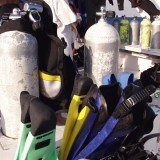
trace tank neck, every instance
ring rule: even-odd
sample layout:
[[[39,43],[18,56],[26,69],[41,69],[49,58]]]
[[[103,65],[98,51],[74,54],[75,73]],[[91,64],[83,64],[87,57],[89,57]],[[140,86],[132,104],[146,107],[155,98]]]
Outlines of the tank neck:
[[[134,20],[137,20],[137,16],[134,16]]]

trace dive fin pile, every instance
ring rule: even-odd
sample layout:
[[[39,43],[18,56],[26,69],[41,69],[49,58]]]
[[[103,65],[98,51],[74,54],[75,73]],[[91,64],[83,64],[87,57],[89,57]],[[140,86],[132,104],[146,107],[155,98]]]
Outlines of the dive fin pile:
[[[134,75],[131,73],[122,73],[120,76],[121,82],[124,77],[128,76],[128,82],[124,85],[117,81],[110,83],[106,85],[102,85],[98,87],[96,84],[90,84],[90,90],[88,86],[88,92],[85,93],[82,100],[80,104],[74,104],[74,107],[70,105],[66,124],[63,138],[62,139],[62,144],[60,150],[59,159],[62,160],[97,159],[99,160],[105,158],[106,160],[113,159],[118,160],[118,156],[132,157],[138,153],[134,152],[134,154],[129,154],[125,151],[120,153],[119,149],[124,145],[127,146],[138,145],[138,139],[142,138],[146,134],[150,133],[153,127],[153,121],[156,116],[152,109],[148,106],[149,96],[156,91],[156,87],[150,85],[143,87],[139,80],[134,82]],[[77,79],[82,79],[87,82],[87,77],[83,78],[83,76],[77,75],[75,81],[80,81]],[[74,89],[82,85],[74,85]],[[73,116],[73,110],[76,110],[75,114]],[[73,93],[72,101],[74,98],[75,94]],[[157,136],[160,134],[156,134],[153,136]]]
[[[119,81],[111,84],[98,86],[94,84],[91,78],[76,74],[71,99],[72,99],[69,108],[59,153],[59,156],[56,150],[55,140],[56,126],[56,115],[52,108],[43,103],[39,98],[31,95],[26,91],[22,91],[20,95],[21,113],[21,127],[15,160],[31,160],[29,159],[38,160],[73,160],[86,159],[93,160],[91,159],[121,160],[125,159],[134,160],[138,158],[150,157],[154,159],[155,155],[148,151],[145,151],[143,147],[144,143],[151,138],[158,137],[160,133],[156,133],[141,139],[146,134],[150,133],[153,128],[153,122],[156,116],[152,109],[148,105],[150,95],[156,91],[156,87],[153,85],[143,86],[139,79],[128,85],[123,89]]]
[[[101,25],[108,27],[107,32],[102,32],[102,37],[107,37],[112,39],[111,43],[104,43],[96,45],[96,43],[91,41],[92,37],[88,36],[88,40],[86,40],[86,48],[87,53],[92,52],[83,58],[89,59],[84,66],[84,74],[86,69],[86,76],[79,75],[73,64],[72,59],[64,54],[64,50],[67,44],[64,39],[60,40],[57,36],[57,25],[53,23],[52,11],[48,4],[42,0],[26,0],[25,6],[22,12],[17,12],[17,14],[5,14],[1,28],[1,33],[7,32],[13,30],[17,30],[32,34],[38,45],[36,51],[38,50],[39,66],[33,68],[40,72],[36,74],[36,81],[39,75],[39,84],[37,80],[35,85],[39,85],[39,88],[34,85],[30,88],[36,88],[39,93],[39,97],[31,95],[28,91],[22,91],[20,94],[21,118],[21,123],[18,143],[15,160],[78,160],[82,159],[97,160],[142,160],[146,159],[151,160],[157,160],[157,156],[151,152],[144,150],[144,143],[151,138],[160,136],[160,132],[143,137],[148,134],[153,130],[153,122],[156,116],[152,109],[148,104],[152,95],[160,85],[160,64],[155,64],[155,66],[141,73],[140,80],[134,80],[134,74],[129,72],[122,72],[117,79],[113,73],[102,77],[103,73],[113,70],[116,73],[118,54],[119,36],[117,31],[108,25]],[[56,148],[56,142],[55,138],[57,121],[56,114],[66,109],[68,113],[60,148],[58,156]],[[105,20],[105,15],[112,13],[106,11],[104,6],[102,6],[100,15],[102,16],[99,22],[104,24]],[[29,65],[24,70],[24,75],[34,75],[34,72],[26,73],[26,69]],[[25,60],[33,54],[27,52]],[[106,48],[108,55],[112,54],[109,59],[106,55],[105,50]],[[109,36],[109,30],[115,35]],[[18,51],[18,59],[23,59],[20,55]],[[33,58],[36,65],[37,66],[37,58]],[[96,48],[101,54],[101,56],[96,53]],[[28,90],[25,84],[22,88]],[[110,66],[105,68],[106,64],[110,64]],[[7,25],[12,28],[7,30]],[[99,33],[96,39],[100,38]],[[17,82],[22,83],[23,79]],[[23,68],[20,64],[18,68]],[[93,62],[93,68],[90,62]],[[31,51],[34,48],[30,47]],[[96,56],[93,56],[95,51]],[[17,26],[20,28],[13,28]],[[92,49],[90,45],[94,46]]]

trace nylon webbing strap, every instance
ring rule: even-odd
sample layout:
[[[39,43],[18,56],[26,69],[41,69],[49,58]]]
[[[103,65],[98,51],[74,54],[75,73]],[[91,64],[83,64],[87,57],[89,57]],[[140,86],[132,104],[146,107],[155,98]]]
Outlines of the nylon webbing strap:
[[[149,95],[153,94],[156,90],[156,88],[152,85],[150,85],[148,86],[143,89],[139,91],[135,94],[133,95],[122,103],[120,105],[113,113],[112,116],[117,119],[122,117],[126,115],[132,108],[134,106],[140,102],[144,100],[149,97]]]
[[[83,128],[82,129],[82,130],[76,139],[70,152],[68,159],[74,159],[75,157],[78,153],[82,147],[89,134],[94,123],[98,115],[98,111],[97,113],[90,113],[90,114]]]
[[[120,119],[116,119],[112,116],[111,116],[106,123],[102,129],[99,133],[100,134],[95,135],[97,136],[93,138],[94,139],[90,141],[86,146],[74,159],[77,160],[81,158],[86,158],[96,151],[103,143],[105,140],[106,142],[109,137],[112,131],[113,131]],[[117,105],[118,107],[123,101],[123,97],[121,97]]]
[[[88,118],[85,123],[81,131],[75,141],[69,155],[68,159],[72,159],[77,155],[81,148],[88,136],[91,131],[92,128],[98,115],[98,112],[100,108],[100,98],[98,94],[97,95],[95,101],[96,109],[97,107],[97,112],[91,112],[88,117]]]
[[[94,159],[101,159],[105,158],[102,156],[105,156],[109,154],[108,150],[110,149],[110,145],[111,143],[113,147],[113,145],[116,146],[118,148],[124,140],[126,136],[130,134],[132,131],[136,129],[136,127],[133,128],[129,130],[124,131],[116,134],[107,139],[107,141],[103,141],[105,142],[98,148],[97,148],[96,152],[92,153],[89,157],[86,158],[91,159],[93,159],[94,156]],[[108,156],[112,156],[114,155],[110,155]],[[109,159],[107,160],[112,160],[110,159]]]

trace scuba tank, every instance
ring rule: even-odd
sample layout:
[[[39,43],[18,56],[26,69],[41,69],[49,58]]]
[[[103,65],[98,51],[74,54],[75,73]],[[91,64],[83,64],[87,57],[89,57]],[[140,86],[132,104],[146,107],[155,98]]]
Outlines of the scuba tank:
[[[135,15],[134,19],[130,22],[130,33],[129,38],[130,36],[130,44],[133,45],[138,45],[139,43],[139,21],[138,23],[137,18]]]
[[[151,24],[150,20],[149,20],[146,18],[144,18],[142,22],[140,24],[140,45],[142,49],[148,49],[150,46],[150,40],[151,28]]]
[[[85,49],[84,60],[84,75],[90,77],[93,81],[94,83],[98,85],[98,86],[102,84],[102,77],[107,74],[112,73],[116,74],[117,72],[118,57],[119,49],[119,35],[115,28],[111,25],[107,23],[105,17],[106,13],[105,6],[101,6],[101,12],[97,14],[102,16],[98,22],[98,23],[91,26],[87,31],[85,35]]]
[[[129,44],[129,22],[126,18],[124,14],[122,21],[121,19],[120,24],[120,44]]]
[[[151,37],[151,48],[154,49],[160,49],[160,18],[156,17],[154,21],[152,22]]]
[[[118,18],[118,15],[117,15],[115,20],[113,21],[112,25],[118,32],[119,34],[120,28],[120,22]]]
[[[29,28],[30,24],[22,18],[18,8],[14,8],[12,13],[7,13],[3,15],[2,21],[2,25],[0,28],[0,48],[1,52],[0,57],[1,68],[0,66],[1,82],[1,87],[0,91],[1,97],[1,104],[0,109],[1,107],[2,121],[2,131],[6,136],[14,138],[18,138],[19,129],[20,113],[21,113],[20,109],[19,96],[21,91],[24,90],[28,91],[35,96],[39,96],[39,91],[38,68],[38,46],[36,38],[32,35],[32,29]]]

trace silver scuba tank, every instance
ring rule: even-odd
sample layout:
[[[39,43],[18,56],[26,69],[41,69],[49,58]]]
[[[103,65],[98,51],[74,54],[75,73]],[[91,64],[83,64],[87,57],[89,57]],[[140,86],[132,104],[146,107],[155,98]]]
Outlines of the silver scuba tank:
[[[130,33],[129,38],[130,36],[130,44],[133,45],[138,45],[139,43],[139,21],[138,23],[137,18],[135,15],[134,19],[130,22]]]
[[[112,73],[117,74],[118,61],[119,45],[119,35],[117,31],[112,25],[108,24],[105,17],[106,13],[105,6],[101,6],[101,13],[97,13],[97,15],[101,15],[101,17],[99,21],[88,29],[85,35],[85,44],[84,63],[84,75],[90,77],[94,82],[96,84],[99,86],[102,85],[102,78],[104,75]]]
[[[118,18],[118,16],[116,16],[116,19],[112,22],[112,26],[118,31],[119,34],[120,26],[120,22]]]
[[[160,18],[156,17],[154,21],[152,22],[151,31],[151,48],[154,49],[160,49]]]
[[[20,122],[21,111],[20,100],[20,95],[21,91],[28,91],[32,95],[39,96],[39,91],[38,68],[38,46],[36,38],[33,35],[15,30],[13,31],[7,31],[0,34],[0,71],[1,76],[0,81],[1,86],[0,89],[0,102],[1,116],[2,130],[5,135],[12,138],[18,138]],[[15,19],[16,15],[14,14],[12,18]],[[12,20],[6,23],[13,22]]]

